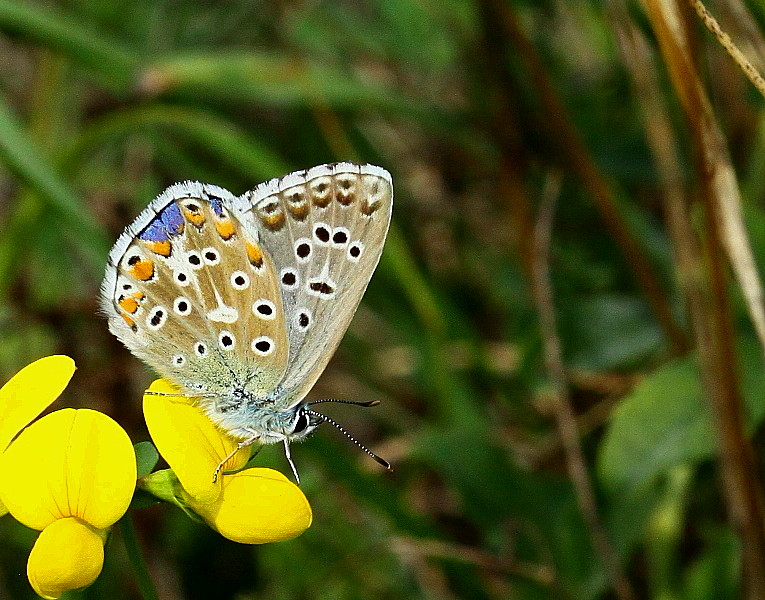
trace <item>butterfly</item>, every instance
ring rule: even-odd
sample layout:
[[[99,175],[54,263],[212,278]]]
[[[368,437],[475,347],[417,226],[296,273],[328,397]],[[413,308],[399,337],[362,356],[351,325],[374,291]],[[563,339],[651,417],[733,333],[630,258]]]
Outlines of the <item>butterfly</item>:
[[[312,409],[304,399],[327,365],[351,321],[380,258],[392,215],[393,189],[390,173],[379,166],[332,162],[265,182],[238,197],[218,186],[194,182],[176,183],[165,190],[127,227],[110,251],[99,300],[111,332],[134,354],[196,401],[199,407],[216,426],[239,441],[239,448],[255,444],[283,443],[295,477],[300,481],[290,454],[289,442],[305,439],[322,421],[331,423],[387,468],[391,466],[354,439],[338,424]],[[346,402],[370,407],[374,402]]]

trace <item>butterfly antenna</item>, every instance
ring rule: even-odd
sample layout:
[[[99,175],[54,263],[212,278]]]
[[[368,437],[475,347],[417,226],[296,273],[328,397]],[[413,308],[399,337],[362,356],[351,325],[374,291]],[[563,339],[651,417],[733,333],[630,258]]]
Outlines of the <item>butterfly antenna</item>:
[[[145,390],[143,394],[147,395],[163,397],[175,397],[191,399],[198,398],[217,398],[219,395],[210,393],[206,394],[196,394],[174,393],[165,393],[148,390]]]
[[[344,428],[332,419],[324,415],[309,409],[306,412],[318,418],[323,422],[326,422],[332,425],[336,428],[368,455],[389,471],[393,471],[393,467],[389,462],[377,455],[356,439]],[[374,404],[352,402],[348,401],[335,401],[337,402],[351,404],[355,404],[363,406],[373,405]],[[322,402],[322,401],[312,402],[311,404]]]
[[[297,484],[300,485],[300,480],[298,472],[294,463],[291,456],[290,446],[288,440],[284,438],[285,454],[287,459],[290,466],[292,470]]]
[[[372,407],[376,406],[380,404],[379,400],[368,401],[364,402],[351,401],[335,399],[324,399],[305,403],[308,405],[312,405],[324,403],[337,403],[354,405],[364,407]]]

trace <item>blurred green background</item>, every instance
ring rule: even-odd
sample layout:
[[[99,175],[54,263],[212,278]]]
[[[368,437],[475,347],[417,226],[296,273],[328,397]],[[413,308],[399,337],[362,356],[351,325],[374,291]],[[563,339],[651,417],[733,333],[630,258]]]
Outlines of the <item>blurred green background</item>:
[[[386,251],[349,332],[311,396],[382,401],[374,410],[330,405],[326,412],[396,466],[388,475],[329,426],[292,451],[315,515],[312,527],[295,541],[261,547],[237,546],[165,504],[133,515],[161,599],[253,599],[470,598],[571,599],[628,598],[613,585],[608,562],[569,476],[573,459],[556,426],[558,388],[546,365],[538,302],[532,292],[534,223],[544,196],[557,197],[549,264],[569,398],[594,501],[610,549],[636,597],[664,599],[741,598],[742,545],[728,518],[710,410],[662,198],[666,189],[648,141],[645,111],[615,32],[629,24],[647,43],[657,100],[665,103],[678,158],[675,167],[688,193],[691,223],[703,240],[706,225],[696,201],[703,172],[642,3],[546,0],[298,0],[292,1],[0,0],[0,379],[47,353],[67,353],[79,366],[72,383],[54,407],[85,406],[102,410],[122,423],[135,443],[148,438],[140,413],[140,396],[153,375],[109,334],[95,302],[108,249],[124,227],[168,184],[187,179],[215,183],[239,194],[272,177],[338,159],[379,164],[392,172],[397,196]],[[731,152],[754,256],[765,260],[763,101],[689,10],[684,10],[696,62]],[[738,288],[729,276],[726,288],[737,355],[726,364],[746,401],[747,429],[758,457],[763,456],[763,357]],[[35,534],[6,517],[0,519],[0,599],[32,599],[24,565]],[[140,598],[118,532],[109,540],[105,570],[94,586],[67,599]],[[765,15],[763,3],[750,3],[751,23],[736,16],[740,2],[715,2],[733,36],[755,53]],[[279,446],[262,451],[262,463],[290,473]]]

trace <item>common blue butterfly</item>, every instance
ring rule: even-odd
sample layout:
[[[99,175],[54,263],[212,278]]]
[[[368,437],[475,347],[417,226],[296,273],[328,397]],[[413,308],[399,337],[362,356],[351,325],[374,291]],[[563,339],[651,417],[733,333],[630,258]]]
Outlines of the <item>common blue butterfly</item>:
[[[391,175],[378,166],[336,163],[318,166],[263,183],[238,197],[217,186],[188,181],[170,186],[152,202],[121,235],[110,252],[101,291],[101,307],[107,316],[110,331],[135,355],[194,399],[215,425],[240,441],[240,445],[283,443],[296,478],[297,474],[289,452],[289,442],[306,438],[322,421],[334,422],[311,409],[304,399],[335,351],[356,310],[381,255],[391,217],[393,191]],[[389,468],[387,463],[356,442],[371,456]]]

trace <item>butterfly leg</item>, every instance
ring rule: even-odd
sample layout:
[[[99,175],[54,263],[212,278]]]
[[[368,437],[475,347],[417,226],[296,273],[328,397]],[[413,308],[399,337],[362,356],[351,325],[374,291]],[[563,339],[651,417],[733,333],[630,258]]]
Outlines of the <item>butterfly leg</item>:
[[[224,465],[230,459],[241,449],[251,445],[255,441],[255,437],[251,439],[243,440],[238,443],[236,448],[219,463],[214,472],[213,479],[213,483],[217,482],[218,477],[221,472]]]
[[[284,439],[285,453],[286,457],[292,470],[295,477],[296,482],[299,486],[300,482],[300,478],[295,465],[292,459],[290,449],[289,442],[286,438]]]

